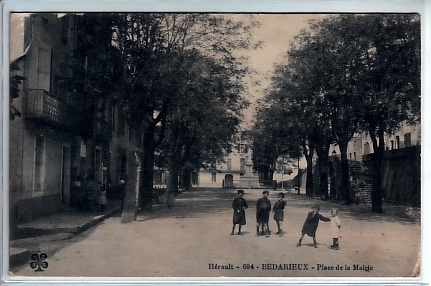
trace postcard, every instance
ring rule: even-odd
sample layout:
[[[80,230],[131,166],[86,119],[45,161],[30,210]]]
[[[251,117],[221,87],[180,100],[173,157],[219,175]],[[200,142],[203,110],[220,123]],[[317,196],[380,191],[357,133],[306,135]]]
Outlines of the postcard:
[[[423,95],[424,25],[422,10],[357,12],[299,11],[225,11],[201,10],[177,11],[110,9],[105,9],[38,9],[9,9],[4,15],[8,29],[4,79],[9,100],[5,101],[4,128],[5,147],[4,210],[6,235],[3,280],[7,282],[52,281],[76,282],[213,283],[321,283],[394,282],[422,283],[424,278],[421,208],[424,202],[422,169],[423,163],[421,113]]]

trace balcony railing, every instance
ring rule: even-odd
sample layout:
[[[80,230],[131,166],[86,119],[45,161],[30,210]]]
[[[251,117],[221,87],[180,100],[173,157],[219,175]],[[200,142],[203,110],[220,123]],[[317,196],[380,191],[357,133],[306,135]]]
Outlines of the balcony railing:
[[[29,89],[26,97],[25,104],[25,112],[24,114],[25,118],[35,119],[40,120],[47,123],[56,125],[62,127],[66,127],[70,128],[75,127],[77,120],[80,116],[79,115],[79,110],[68,104],[60,101],[52,96],[44,90],[38,89]]]

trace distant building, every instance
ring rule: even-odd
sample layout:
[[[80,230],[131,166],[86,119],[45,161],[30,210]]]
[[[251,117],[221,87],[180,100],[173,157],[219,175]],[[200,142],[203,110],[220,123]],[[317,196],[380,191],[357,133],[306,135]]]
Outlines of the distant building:
[[[385,134],[384,138],[385,142],[385,151],[400,149],[413,146],[417,146],[421,145],[421,125],[420,123],[409,125],[405,122],[402,122],[399,129],[393,134]],[[356,133],[350,141],[347,148],[347,156],[348,160],[357,161],[362,161],[362,156],[374,153],[373,148],[373,144],[368,132],[362,132],[360,133]],[[340,154],[339,148],[336,146],[332,146],[330,150],[330,156]]]
[[[233,151],[222,160],[216,164],[214,164],[212,169],[208,170],[201,170],[199,173],[199,186],[225,187],[226,188],[240,188],[257,187],[259,186],[258,177],[253,170],[252,155],[252,150],[249,142],[244,140],[239,142],[234,146]]]
[[[382,195],[386,202],[401,204],[416,205],[420,205],[420,156],[421,134],[421,123],[409,125],[404,121],[398,130],[392,134],[384,134],[385,146],[385,150],[383,155],[382,170]],[[349,162],[349,166],[350,186],[356,202],[371,202],[372,182],[371,171],[372,173],[372,167],[370,154],[374,153],[372,141],[368,132],[356,133],[349,143],[347,149],[347,158]],[[330,165],[329,176],[331,196],[339,198],[341,191],[341,167],[339,158],[340,154],[338,146],[332,146],[329,151]]]

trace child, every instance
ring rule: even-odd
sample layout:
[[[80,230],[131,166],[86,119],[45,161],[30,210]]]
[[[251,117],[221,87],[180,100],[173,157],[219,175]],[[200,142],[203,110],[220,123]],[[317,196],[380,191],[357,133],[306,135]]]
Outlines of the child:
[[[284,193],[280,192],[278,195],[278,200],[274,205],[273,209],[274,215],[274,220],[276,221],[278,230],[277,233],[280,236],[282,236],[282,228],[281,230],[282,223],[284,219],[284,208],[286,204],[286,201],[284,201]]]
[[[331,228],[332,245],[331,247],[332,249],[337,250],[339,249],[339,239],[341,236],[340,234],[341,224],[340,220],[338,216],[338,211],[336,208],[332,208],[331,210],[331,214],[332,216],[330,224]]]
[[[249,208],[248,207],[246,200],[243,198],[244,192],[243,190],[239,190],[237,191],[238,197],[233,200],[232,207],[234,211],[233,216],[233,225],[231,233],[231,235],[234,235],[235,228],[238,223],[239,230],[238,228],[238,235],[242,235],[241,229],[242,225],[245,225],[246,223],[245,209]]]
[[[315,236],[319,221],[320,220],[325,221],[329,221],[332,219],[322,216],[319,212],[320,208],[318,205],[314,205],[312,211],[308,213],[307,217],[305,221],[302,229],[302,233],[298,243],[297,242],[297,247],[301,246],[301,243],[303,238],[305,234],[313,238],[314,246],[316,248],[317,248],[317,244]]]
[[[269,193],[270,192],[266,190],[262,192],[263,196],[263,197],[258,200],[256,205],[256,209],[257,231],[256,236],[259,236],[259,228],[261,228],[261,234],[265,234],[268,238],[270,234],[269,225],[268,226],[269,221],[269,216],[271,209],[271,204],[268,198]]]

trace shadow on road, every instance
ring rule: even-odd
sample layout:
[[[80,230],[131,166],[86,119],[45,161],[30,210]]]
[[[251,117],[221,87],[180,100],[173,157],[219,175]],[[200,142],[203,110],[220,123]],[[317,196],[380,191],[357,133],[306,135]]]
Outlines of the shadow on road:
[[[236,190],[230,190],[215,188],[193,188],[192,190],[182,193],[175,198],[175,202],[173,207],[170,211],[165,204],[154,205],[152,210],[146,210],[139,213],[137,221],[143,221],[170,217],[183,218],[192,218],[199,217],[203,215],[226,211],[231,209],[232,200],[236,195]],[[415,220],[407,216],[405,212],[405,207],[401,206],[387,205],[383,206],[383,213],[371,213],[371,204],[352,204],[348,206],[344,204],[312,198],[301,195],[286,193],[286,199],[288,203],[287,207],[304,208],[304,213],[308,212],[316,204],[320,205],[321,213],[329,216],[330,209],[334,207],[338,209],[340,214],[344,217],[348,217],[356,220],[360,220],[376,222],[394,222],[408,225],[415,224]],[[248,201],[249,209],[255,207],[256,201],[260,196],[260,191],[256,190],[252,193],[247,194],[247,189],[244,198]],[[275,202],[276,195],[279,191],[271,191],[270,196],[271,201]]]
[[[179,194],[175,199],[172,209],[168,209],[166,205],[162,203],[160,204],[155,204],[151,210],[145,210],[138,213],[137,221],[144,221],[169,217],[184,218],[188,218],[199,217],[205,214],[210,214],[225,211],[231,208],[232,201],[236,194],[236,190],[228,190],[217,188],[193,188],[192,190]],[[249,203],[249,207],[254,205],[253,203]]]
[[[287,199],[291,206],[302,208],[311,209],[313,205],[319,205],[323,215],[329,216],[331,208],[337,208],[339,212],[339,215],[357,220],[361,220],[373,222],[395,222],[408,225],[415,224],[415,219],[408,216],[405,212],[406,207],[397,205],[387,204],[383,204],[383,213],[373,213],[371,210],[371,204],[352,204],[348,206],[340,202],[326,201],[316,198],[309,198],[302,195],[288,194]]]

